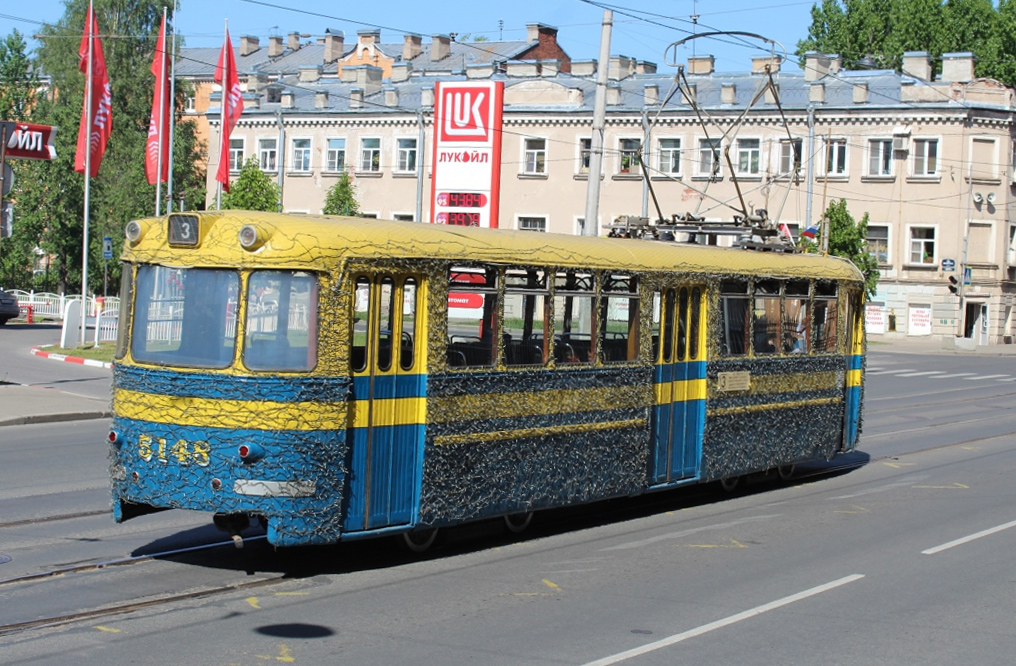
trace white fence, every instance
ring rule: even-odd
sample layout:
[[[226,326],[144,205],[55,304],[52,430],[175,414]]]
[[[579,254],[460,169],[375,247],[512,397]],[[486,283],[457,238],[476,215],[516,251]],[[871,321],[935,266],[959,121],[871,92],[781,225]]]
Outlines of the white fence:
[[[48,292],[30,292],[22,290],[12,290],[8,292],[16,297],[22,312],[21,318],[27,317],[27,308],[31,305],[34,317],[44,317],[62,319],[68,302],[82,300],[80,295],[69,296]],[[89,297],[87,311],[90,318],[101,314],[105,310],[119,310],[120,297]]]

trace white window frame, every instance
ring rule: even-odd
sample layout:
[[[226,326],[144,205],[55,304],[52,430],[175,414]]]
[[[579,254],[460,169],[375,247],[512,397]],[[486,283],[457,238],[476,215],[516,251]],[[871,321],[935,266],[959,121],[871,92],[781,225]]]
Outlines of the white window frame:
[[[417,170],[417,166],[419,157],[418,150],[418,139],[415,137],[395,137],[395,172],[403,174],[415,174]],[[404,142],[411,142],[413,146],[403,145]]]
[[[258,153],[258,162],[262,171],[269,173],[277,173],[279,165],[278,162],[278,139],[275,137],[261,137],[257,139]],[[267,148],[267,144],[271,144],[271,148]],[[266,160],[268,163],[266,169]]]
[[[975,153],[974,148],[975,143],[993,143],[992,156],[990,165],[992,169],[988,175],[980,175],[976,168],[974,170],[977,175],[974,176],[974,181],[983,180],[993,181],[999,178],[999,142],[995,137],[985,136],[971,136],[969,146],[969,156],[968,160],[972,160]]]
[[[381,172],[381,158],[383,143],[382,138],[377,136],[360,137],[360,151],[358,163],[358,171],[364,173],[377,173]],[[377,146],[368,146],[367,141],[377,141]]]
[[[894,175],[895,163],[893,152],[893,137],[871,137],[866,140],[867,155],[865,176],[871,178],[889,178]],[[872,168],[878,158],[878,169],[873,172]]]
[[[549,216],[545,215],[531,214],[520,214],[515,216],[515,226],[517,230],[526,231],[547,232],[549,227]],[[523,220],[542,220],[542,229],[529,228],[523,226]]]
[[[392,220],[411,221],[415,221],[415,213],[411,212],[392,212]]]
[[[762,160],[762,139],[758,137],[742,137],[735,140],[735,146],[737,159],[735,163],[735,167],[737,171],[737,175],[741,177],[761,177],[763,167]],[[743,168],[745,158],[747,161],[747,168]],[[748,144],[753,141],[756,145],[752,147]],[[752,167],[752,159],[754,156],[754,170]]]
[[[885,237],[876,239],[885,241],[885,259],[883,262],[877,255],[877,251],[874,257],[878,266],[892,266],[892,235],[891,231],[892,227],[890,224],[874,224],[868,223],[868,235],[865,239],[865,251],[868,251],[867,245],[870,239],[871,230],[875,228],[881,229],[885,229]]]
[[[718,179],[723,177],[723,162],[722,157],[723,145],[723,141],[722,137],[699,137],[696,141],[696,151],[695,168],[697,176],[703,178],[716,178]],[[711,153],[710,166],[714,168],[710,171],[703,170],[703,158],[707,153]],[[715,145],[711,146],[706,143],[707,141]]]
[[[906,228],[907,247],[906,260],[907,265],[913,266],[934,267],[938,265],[938,253],[940,237],[939,234],[939,228],[937,224],[909,224]],[[932,243],[932,252],[931,261],[913,261],[912,259],[915,248],[915,243],[925,243],[929,241]],[[914,231],[920,229],[930,229],[934,231],[932,239],[923,239],[914,237]],[[923,248],[921,251],[923,257]]]
[[[674,177],[680,177],[682,174],[682,158],[683,144],[682,137],[669,136],[657,137],[658,158],[657,161],[659,171],[663,175]],[[664,142],[676,142],[676,147],[670,146],[664,148]]]
[[[823,158],[821,164],[824,170],[823,173],[826,178],[846,178],[849,174],[849,145],[846,137],[831,137],[823,139]]]
[[[339,173],[345,170],[346,152],[346,147],[347,139],[344,137],[329,137],[325,138],[326,154],[325,171],[329,173]],[[331,141],[342,141],[342,146],[341,150],[331,146]],[[343,159],[339,160],[338,154],[340,151]]]
[[[548,141],[547,137],[531,136],[529,137],[523,137],[521,145],[522,149],[522,173],[529,175],[547,175],[547,158],[548,154],[547,147]]]
[[[228,155],[230,170],[233,174],[242,170],[245,161],[246,138],[242,137],[229,137],[230,145]],[[234,147],[233,142],[239,142],[239,147]]]
[[[591,167],[592,141],[592,137],[578,137],[577,142],[577,148],[578,152],[577,159],[577,166],[576,174],[583,175],[588,175]]]
[[[940,153],[941,141],[939,137],[916,137],[912,139],[912,176],[919,178],[935,178],[940,177],[941,173],[940,166]],[[933,143],[935,147],[935,154],[934,159],[935,165],[932,170],[928,170],[928,149]],[[923,164],[923,168],[919,170],[919,160]]]
[[[803,150],[803,138],[796,138],[790,139],[782,138],[779,142],[780,153],[779,160],[779,175],[784,176],[793,176],[793,171],[795,151],[799,160],[801,169],[804,165]],[[793,146],[797,147],[796,151],[793,150]]]
[[[291,171],[299,173],[310,173],[312,169],[312,155],[313,141],[311,137],[292,137],[290,141],[290,159],[289,163]],[[297,148],[297,142],[307,141],[306,147]]]
[[[638,153],[642,148],[642,143],[643,137],[619,137],[617,140],[617,151],[618,157],[617,170],[617,174],[628,176],[641,176],[641,165],[639,162]],[[629,142],[635,142],[636,148],[632,148],[632,146]],[[627,160],[628,168],[624,167]]]

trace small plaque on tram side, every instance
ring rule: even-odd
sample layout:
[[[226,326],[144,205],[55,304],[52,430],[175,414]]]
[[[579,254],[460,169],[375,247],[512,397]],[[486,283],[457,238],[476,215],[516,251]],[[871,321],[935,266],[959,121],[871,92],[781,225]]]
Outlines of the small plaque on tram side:
[[[175,214],[169,216],[169,231],[168,236],[170,245],[193,246],[197,246],[200,238],[198,217],[193,215],[183,215]]]
[[[716,386],[717,390],[726,392],[735,391],[746,391],[750,389],[750,372],[746,371],[739,371],[737,372],[722,372],[718,373]]]

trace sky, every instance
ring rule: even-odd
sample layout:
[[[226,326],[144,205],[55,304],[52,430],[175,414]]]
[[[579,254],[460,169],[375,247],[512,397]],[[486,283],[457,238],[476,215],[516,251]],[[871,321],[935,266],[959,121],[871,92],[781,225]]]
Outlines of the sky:
[[[525,40],[527,23],[543,23],[559,28],[558,42],[573,60],[597,59],[604,8],[613,9],[614,17],[610,53],[657,63],[661,71],[672,71],[667,61],[685,63],[690,55],[714,55],[717,71],[744,71],[750,69],[750,57],[768,54],[770,46],[760,40],[739,37],[697,38],[667,55],[668,46],[696,32],[727,31],[751,32],[781,43],[792,61],[797,41],[806,36],[813,1],[775,0],[612,0],[603,4],[582,0],[521,0],[514,2],[387,0],[380,2],[341,3],[333,0],[180,0],[178,31],[189,47],[220,46],[226,19],[235,44],[241,35],[259,36],[264,44],[269,36],[298,32],[320,37],[326,29],[345,31],[347,43],[361,30],[380,28],[383,42],[401,42],[404,32],[424,35],[457,33],[459,41],[482,36],[490,40]],[[27,37],[37,32],[43,23],[55,23],[64,15],[64,0],[35,0],[23,3],[5,3],[0,12],[0,38],[16,29]],[[29,39],[29,49],[38,48],[38,42]],[[698,13],[698,25],[693,25],[691,16]],[[790,62],[785,69],[797,69]]]

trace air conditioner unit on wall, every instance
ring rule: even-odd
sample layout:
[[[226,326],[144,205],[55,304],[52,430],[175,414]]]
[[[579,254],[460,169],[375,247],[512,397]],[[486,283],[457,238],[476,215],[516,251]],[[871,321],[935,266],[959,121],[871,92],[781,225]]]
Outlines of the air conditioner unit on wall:
[[[903,135],[895,135],[893,138],[893,150],[896,151],[903,152],[908,151],[909,147],[909,136]]]

